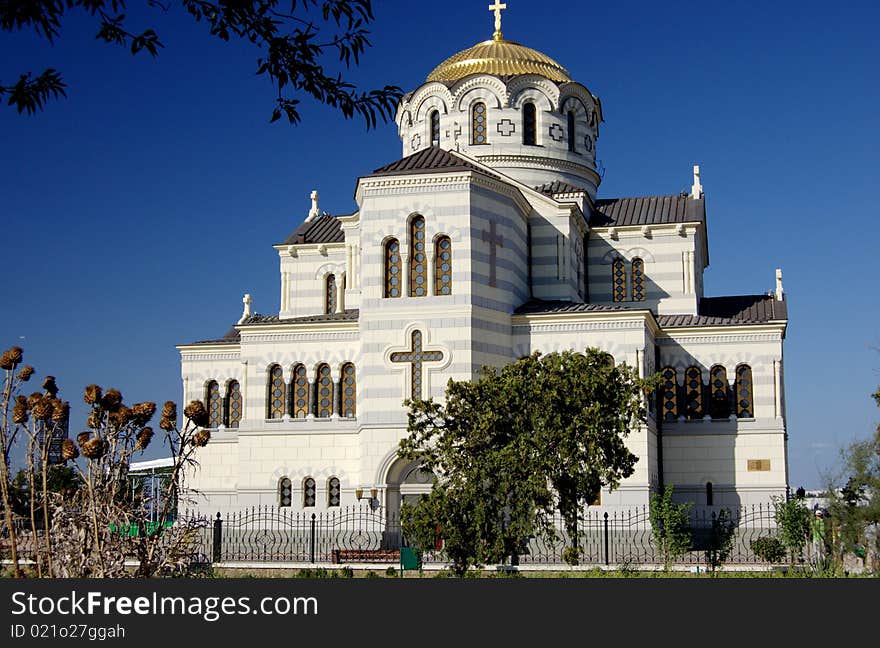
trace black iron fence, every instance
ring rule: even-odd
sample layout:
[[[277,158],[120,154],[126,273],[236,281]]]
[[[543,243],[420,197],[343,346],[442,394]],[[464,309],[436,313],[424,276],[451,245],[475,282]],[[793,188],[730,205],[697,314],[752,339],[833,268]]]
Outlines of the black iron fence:
[[[405,544],[398,517],[382,508],[350,507],[316,513],[298,511],[272,506],[261,506],[221,516],[219,512],[210,523],[204,525],[201,553],[215,562],[308,563],[397,562],[399,548]],[[521,565],[564,565],[563,550],[576,541],[581,550],[579,561],[581,565],[642,565],[663,563],[663,558],[652,533],[648,509],[644,507],[610,512],[587,512],[578,523],[576,538],[571,538],[565,530],[561,515],[552,520],[557,538],[541,537],[527,538],[521,554],[514,559]],[[775,514],[771,504],[728,509],[733,529],[732,545],[726,564],[757,564],[763,561],[752,552],[752,541],[775,534]],[[701,564],[706,562],[706,550],[711,546],[713,524],[718,511],[701,510],[691,513],[691,549],[678,563]],[[446,563],[446,556],[439,550],[423,556],[424,563]]]

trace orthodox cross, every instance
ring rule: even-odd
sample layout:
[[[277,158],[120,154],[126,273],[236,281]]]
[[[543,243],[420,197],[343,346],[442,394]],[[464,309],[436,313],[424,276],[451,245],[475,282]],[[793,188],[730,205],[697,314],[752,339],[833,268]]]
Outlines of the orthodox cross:
[[[490,231],[482,231],[482,241],[490,243],[490,252],[489,256],[490,262],[490,266],[489,285],[495,288],[497,279],[496,268],[497,253],[496,246],[503,247],[503,236],[496,234],[496,222],[490,222]]]
[[[489,6],[489,10],[494,12],[495,16],[495,31],[493,37],[496,40],[502,40],[501,23],[501,11],[507,8],[507,4],[503,4],[498,0],[494,0],[494,4]]]
[[[443,360],[443,353],[440,351],[424,351],[422,344],[422,333],[418,330],[412,331],[411,340],[412,345],[411,350],[402,352],[395,352],[391,354],[390,361],[396,363],[407,363],[411,365],[411,398],[414,400],[422,400],[422,387],[423,379],[422,375],[423,367],[423,362],[434,362]]]

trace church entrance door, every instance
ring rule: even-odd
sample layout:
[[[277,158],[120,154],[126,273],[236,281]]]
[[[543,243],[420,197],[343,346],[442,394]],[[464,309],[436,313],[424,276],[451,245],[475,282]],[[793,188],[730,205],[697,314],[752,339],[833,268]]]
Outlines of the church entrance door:
[[[418,461],[398,460],[389,469],[386,481],[386,521],[388,532],[387,541],[391,541],[392,532],[396,532],[397,544],[395,548],[399,546],[401,541],[400,526],[400,513],[402,502],[415,504],[421,495],[430,493],[434,479],[433,473],[422,468]]]

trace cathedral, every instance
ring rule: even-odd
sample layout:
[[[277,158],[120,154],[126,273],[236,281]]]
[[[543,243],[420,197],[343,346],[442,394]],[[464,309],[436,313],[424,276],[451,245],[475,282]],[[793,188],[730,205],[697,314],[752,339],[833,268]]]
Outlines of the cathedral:
[[[663,385],[648,401],[647,424],[631,431],[626,444],[638,458],[635,473],[592,505],[604,512],[648,505],[650,492],[672,483],[676,497],[707,508],[765,503],[788,490],[783,348],[788,316],[779,269],[773,292],[749,295],[707,296],[702,276],[709,263],[706,205],[698,167],[694,166],[691,192],[670,195],[614,198],[597,196],[601,178],[595,157],[604,112],[600,100],[547,55],[503,37],[500,4],[496,0],[494,37],[451,56],[430,72],[423,84],[404,96],[395,115],[403,156],[357,179],[355,212],[339,216],[320,211],[317,191],[303,223],[279,243],[280,311],[263,315],[252,312],[250,296],[245,294],[243,314],[224,337],[180,345],[184,402],[200,398],[208,406],[212,436],[187,484],[201,494],[199,507],[213,514],[262,504],[318,513],[365,502],[395,514],[403,500],[429,491],[432,477],[396,455],[399,440],[407,434],[406,398],[443,399],[446,381],[475,379],[483,366],[500,366],[532,353],[598,347],[647,376],[660,373]]]

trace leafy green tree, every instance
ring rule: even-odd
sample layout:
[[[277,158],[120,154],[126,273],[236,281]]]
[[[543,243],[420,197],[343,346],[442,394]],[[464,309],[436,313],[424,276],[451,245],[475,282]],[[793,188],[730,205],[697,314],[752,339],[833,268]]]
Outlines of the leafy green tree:
[[[810,536],[812,515],[804,500],[795,498],[790,500],[780,497],[774,497],[773,501],[775,509],[775,519],[778,526],[778,536],[789,553],[792,564],[802,556],[803,550]]]
[[[371,0],[243,0],[238,2],[190,0],[164,4],[156,0],[142,0],[146,6],[167,13],[182,8],[194,22],[207,25],[210,35],[225,41],[236,40],[248,43],[258,50],[255,73],[268,78],[276,93],[271,122],[286,116],[291,124],[300,120],[298,95],[305,95],[341,111],[347,119],[359,114],[369,127],[392,116],[402,92],[396,85],[364,92],[323,66],[329,60],[348,68],[359,63],[361,56],[369,45],[367,25],[374,20]],[[28,29],[51,44],[61,35],[62,21],[70,11],[81,10],[97,21],[96,40],[130,49],[131,54],[146,52],[155,57],[164,45],[155,29],[133,30],[127,25],[126,0],[64,0],[42,1],[0,2],[0,29],[9,32]],[[42,110],[46,101],[66,95],[67,86],[57,69],[49,68],[38,74],[22,73],[14,84],[0,84],[0,98],[6,97],[8,105],[29,114]]]
[[[705,552],[707,566],[712,575],[728,559],[732,550],[735,536],[736,525],[732,519],[730,511],[725,508],[719,511],[717,515],[713,514],[707,546]]]
[[[649,517],[651,525],[653,537],[663,557],[665,570],[668,571],[672,563],[682,557],[690,550],[692,536],[690,522],[691,502],[675,503],[672,498],[674,490],[673,485],[667,484],[662,495],[651,492]]]
[[[587,349],[584,354],[568,351],[543,355],[536,353],[498,369],[484,368],[479,380],[447,383],[445,405],[429,400],[408,401],[409,436],[400,443],[399,456],[418,460],[438,477],[430,494],[421,498],[415,506],[403,506],[402,519],[405,537],[417,548],[429,552],[441,541],[456,573],[464,574],[470,566],[501,562],[522,552],[529,536],[540,535],[559,541],[553,520],[556,511],[562,516],[569,546],[563,554],[571,562],[578,561],[577,523],[586,504],[595,500],[602,487],[614,488],[633,472],[637,459],[626,447],[624,440],[629,431],[645,420],[644,395],[655,382],[639,379],[634,369],[624,365],[615,366],[612,356],[597,349]]]

